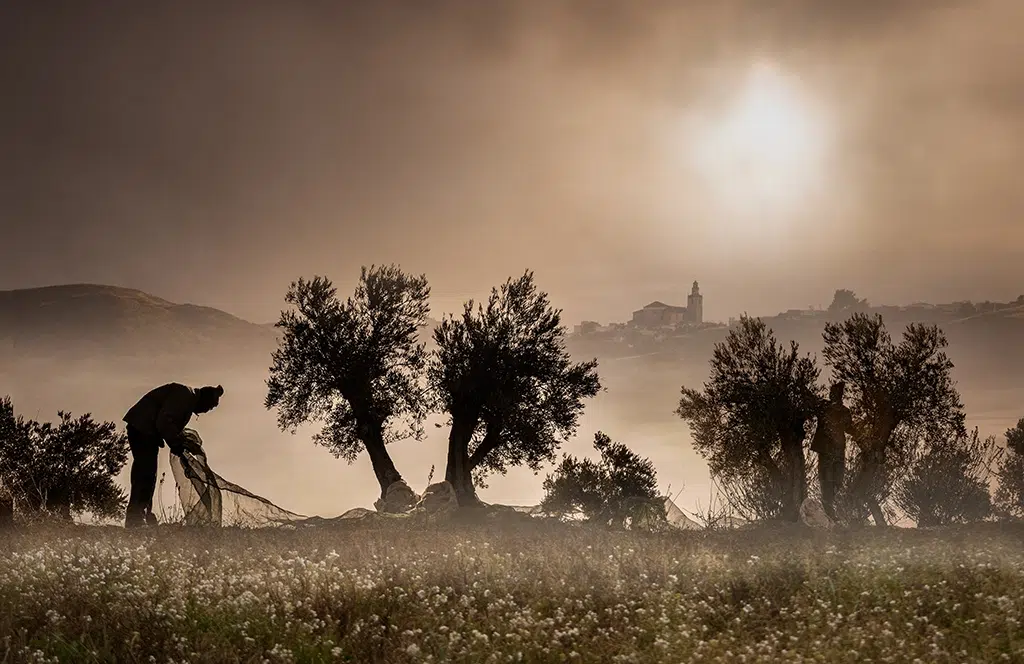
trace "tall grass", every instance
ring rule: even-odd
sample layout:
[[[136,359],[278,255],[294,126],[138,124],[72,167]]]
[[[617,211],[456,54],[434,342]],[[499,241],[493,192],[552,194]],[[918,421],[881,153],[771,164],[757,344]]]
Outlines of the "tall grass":
[[[714,533],[630,534],[542,522],[418,525],[398,520],[373,525],[287,530],[190,529],[171,526],[139,531],[99,527],[34,527],[0,536],[0,662],[44,661],[193,662],[971,662],[1024,661],[1024,526],[988,524],[929,531],[874,528],[825,534],[791,526]]]

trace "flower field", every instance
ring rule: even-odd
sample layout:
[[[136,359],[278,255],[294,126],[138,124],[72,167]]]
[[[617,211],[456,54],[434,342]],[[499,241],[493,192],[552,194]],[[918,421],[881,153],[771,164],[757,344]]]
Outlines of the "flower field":
[[[102,527],[30,528],[0,535],[0,661],[237,662],[990,662],[1024,660],[1024,526],[988,524],[932,531],[870,529],[823,534],[794,526],[710,533],[629,534],[547,523],[414,525],[398,522],[296,530],[191,530],[168,526],[141,532]]]

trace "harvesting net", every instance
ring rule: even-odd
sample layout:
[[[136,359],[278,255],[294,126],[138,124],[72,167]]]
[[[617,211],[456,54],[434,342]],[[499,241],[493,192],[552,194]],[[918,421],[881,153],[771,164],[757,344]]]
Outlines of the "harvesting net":
[[[181,456],[170,454],[170,463],[183,513],[184,525],[260,527],[279,525],[301,521],[308,518],[279,507],[266,499],[256,495],[216,474],[209,465],[198,433],[191,429],[184,429],[184,435],[187,441],[186,449]]]

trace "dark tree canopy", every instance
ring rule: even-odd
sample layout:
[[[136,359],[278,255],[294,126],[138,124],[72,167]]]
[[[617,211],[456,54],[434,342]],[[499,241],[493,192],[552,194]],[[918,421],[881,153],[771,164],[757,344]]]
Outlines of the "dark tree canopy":
[[[77,418],[59,411],[57,423],[42,423],[16,416],[11,400],[6,398],[0,402],[0,481],[21,511],[27,513],[49,512],[69,521],[73,516],[87,512],[100,516],[118,516],[123,509],[126,497],[122,488],[114,481],[127,461],[128,451],[127,437],[116,432],[116,425],[111,422],[95,422],[89,413]]]
[[[1024,419],[1022,417],[1014,427],[1007,430],[1005,434],[1006,444],[1007,448],[1017,454],[1024,455]]]
[[[493,290],[485,306],[468,302],[461,317],[447,316],[433,334],[437,348],[428,370],[429,381],[443,410],[451,417],[451,428],[446,479],[452,483],[462,502],[474,502],[473,474],[480,476],[493,472],[504,473],[509,467],[525,465],[537,472],[543,463],[553,460],[560,442],[575,432],[585,399],[597,394],[600,388],[595,361],[573,363],[564,345],[566,330],[560,323],[560,311],[552,308],[545,293],[537,291],[531,271]]]
[[[868,300],[858,298],[853,290],[846,289],[839,289],[835,291],[833,299],[829,306],[828,311],[834,313],[850,313],[864,311],[868,306]]]
[[[1009,453],[1002,458],[997,471],[998,485],[994,499],[995,506],[1000,516],[1004,518],[1024,519],[1024,455],[1016,453]]]
[[[284,299],[293,309],[282,312],[277,327],[284,331],[278,349],[274,350],[265,407],[277,409],[280,428],[293,431],[298,424],[315,421],[323,422],[323,428],[314,439],[338,457],[352,462],[364,447],[369,454],[383,493],[392,482],[402,479],[384,446],[396,440],[423,436],[422,423],[430,407],[422,378],[427,356],[424,344],[418,342],[418,330],[427,324],[429,289],[425,276],[408,275],[395,265],[364,267],[353,296],[341,302],[332,283],[322,276],[293,283]]]
[[[1007,430],[1005,434],[1006,444],[1006,450],[999,462],[996,473],[998,481],[998,486],[994,500],[996,508],[1001,516],[1012,518],[1024,518],[1024,417],[1014,427]]]
[[[563,515],[580,515],[587,521],[613,527],[642,524],[646,526],[666,522],[666,508],[664,499],[658,494],[656,472],[651,461],[638,455],[623,444],[612,440],[601,431],[595,435],[594,447],[600,454],[600,462],[565,455],[557,468],[544,481],[545,496],[540,507],[545,513]]]
[[[845,321],[827,324],[823,335],[825,343],[823,354],[834,378],[846,382],[851,411],[859,428],[854,439],[858,448],[858,462],[850,486],[856,500],[860,500],[871,512],[876,523],[885,523],[882,505],[890,497],[894,481],[908,467],[909,453],[920,440],[944,440],[967,436],[962,402],[951,375],[953,365],[943,350],[947,344],[945,336],[937,326],[909,324],[899,344],[893,344],[880,315],[855,314]]]
[[[906,473],[899,477],[895,489],[895,500],[900,509],[920,527],[937,526],[983,520],[992,514],[992,505],[989,483],[1000,453],[995,436],[981,438],[976,428],[970,435],[956,435],[936,440],[924,440],[918,447]]]
[[[723,342],[716,344],[711,361],[711,374],[702,391],[684,387],[677,414],[690,424],[696,449],[708,462],[712,474],[726,483],[746,480],[763,473],[767,473],[765,485],[785,487],[786,495],[780,497],[784,517],[791,520],[798,519],[800,504],[806,494],[806,473],[803,445],[806,424],[817,412],[822,399],[817,383],[818,371],[813,358],[799,355],[798,345],[793,341],[787,349],[777,343],[773,334],[761,320],[744,316]]]

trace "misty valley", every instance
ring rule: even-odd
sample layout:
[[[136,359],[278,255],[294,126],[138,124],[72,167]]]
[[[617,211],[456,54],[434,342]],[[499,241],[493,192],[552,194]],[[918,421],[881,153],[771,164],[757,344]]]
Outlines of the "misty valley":
[[[0,664],[777,664],[1024,664],[1024,38],[1024,0],[384,0],[72,2],[1,0],[0,17]]]
[[[1013,371],[1021,359],[1014,343],[1024,303],[876,308],[841,289],[827,308],[721,322],[651,319],[650,306],[625,323],[582,323],[571,333],[529,271],[458,314],[430,319],[428,282],[395,266],[365,268],[351,296],[321,277],[293,282],[277,326],[251,324],[220,311],[176,304],[136,291],[96,285],[0,292],[7,398],[0,413],[0,458],[8,525],[0,534],[11,552],[0,572],[10,605],[0,611],[8,657],[105,660],[157,657],[195,661],[238,661],[247,652],[271,661],[468,661],[525,661],[705,661],[744,653],[745,661],[772,661],[814,651],[853,661],[902,661],[909,649],[924,661],[983,661],[1021,648],[1015,607],[1024,596],[1021,568],[1022,434]],[[224,385],[222,403],[189,423],[190,447],[163,454],[148,527],[121,529],[132,457],[116,412],[171,375],[192,385]],[[839,478],[819,442],[838,381],[847,386],[836,405],[850,413],[849,431],[841,431]],[[94,616],[96,603],[137,609]],[[672,491],[664,477],[683,478],[683,489]],[[44,414],[63,411],[51,426]]]

